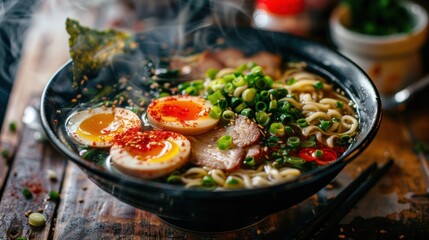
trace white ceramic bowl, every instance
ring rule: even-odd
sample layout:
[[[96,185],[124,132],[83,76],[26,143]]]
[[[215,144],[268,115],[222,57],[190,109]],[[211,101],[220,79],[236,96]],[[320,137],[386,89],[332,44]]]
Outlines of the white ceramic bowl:
[[[371,78],[382,95],[389,95],[394,93],[403,88],[420,77],[422,70],[420,53],[419,51],[425,43],[427,38],[428,14],[420,5],[410,2],[405,2],[405,6],[412,15],[415,22],[413,30],[409,33],[404,33],[385,36],[374,36],[358,33],[348,29],[343,25],[346,23],[349,13],[347,8],[341,5],[332,12],[329,23],[330,27],[330,37],[332,42],[340,52],[349,58],[362,68]]]

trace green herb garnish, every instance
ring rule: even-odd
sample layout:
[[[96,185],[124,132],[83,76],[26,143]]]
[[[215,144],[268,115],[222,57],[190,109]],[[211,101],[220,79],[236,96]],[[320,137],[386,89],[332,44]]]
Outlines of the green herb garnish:
[[[31,199],[32,197],[32,193],[28,188],[24,188],[22,191],[23,196],[27,199]]]
[[[341,0],[350,10],[350,14],[349,25],[347,26],[350,30],[369,35],[389,35],[399,33],[405,33],[410,32],[413,27],[414,23],[411,15],[404,6],[403,1],[399,0]]]

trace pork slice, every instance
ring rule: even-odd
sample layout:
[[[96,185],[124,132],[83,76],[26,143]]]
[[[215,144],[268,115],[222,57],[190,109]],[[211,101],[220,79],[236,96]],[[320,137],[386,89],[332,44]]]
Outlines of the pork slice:
[[[234,124],[226,128],[226,133],[224,134],[231,136],[235,145],[241,148],[249,146],[254,144],[258,142],[260,138],[261,134],[258,127],[256,123],[250,120],[246,117],[242,115],[238,115],[238,116],[235,120]]]
[[[244,148],[245,153],[245,157],[253,157],[257,160],[261,159],[263,155],[263,148],[258,144],[254,144],[254,145]]]
[[[234,147],[227,150],[219,150],[217,147],[216,141],[225,134],[224,128],[219,129],[213,129],[203,134],[188,137],[191,143],[191,161],[198,166],[205,166],[216,169],[227,170],[232,170],[238,168],[240,164],[244,157],[245,151],[241,148]]]
[[[204,78],[207,70],[211,68],[221,69],[224,68],[224,63],[215,56],[211,51],[205,51],[200,54],[188,57],[177,57],[171,59],[169,67],[173,69],[179,69],[185,73],[190,74],[187,76],[193,79],[197,79]]]
[[[199,74],[200,78],[205,76],[206,71],[211,68],[220,69],[224,68],[225,66],[223,62],[219,59],[216,56],[216,55],[209,51],[204,51],[206,52],[203,52],[198,60],[197,64],[194,68],[193,71],[195,71],[194,75],[195,74]]]
[[[249,120],[245,116],[239,115],[236,119],[234,124],[224,127],[214,129],[202,134],[188,137],[191,143],[191,161],[198,166],[206,166],[217,169],[226,170],[232,170],[238,168],[243,160],[247,156],[252,156],[259,157],[261,154],[260,146],[257,144],[261,135],[258,126],[253,122]],[[228,150],[219,150],[216,143],[218,139],[224,135],[228,135],[232,137],[233,141],[233,145]]]
[[[214,53],[217,58],[218,59],[223,62],[226,67],[238,67],[237,62],[243,59],[245,59],[244,53],[241,51],[237,49],[229,48],[225,49],[223,49],[218,51]]]

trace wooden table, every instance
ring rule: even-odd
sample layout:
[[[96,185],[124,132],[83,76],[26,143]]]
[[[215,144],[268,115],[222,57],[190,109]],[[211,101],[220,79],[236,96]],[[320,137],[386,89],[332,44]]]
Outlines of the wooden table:
[[[314,196],[295,206],[268,217],[257,224],[235,231],[220,233],[198,233],[181,230],[167,224],[154,215],[121,202],[106,193],[93,184],[77,166],[56,152],[47,142],[40,138],[40,129],[32,125],[23,124],[22,117],[27,106],[38,103],[42,90],[50,77],[68,58],[67,36],[64,30],[64,17],[54,16],[55,12],[44,9],[45,15],[38,16],[29,34],[19,71],[12,93],[1,134],[1,150],[9,152],[9,156],[0,159],[0,185],[1,189],[0,218],[0,239],[16,239],[21,236],[30,239],[200,239],[288,239],[297,227],[312,217],[323,206],[323,202],[333,198],[367,166],[374,162],[384,163],[389,154],[395,161],[394,166],[342,220],[331,232],[328,239],[429,239],[429,201],[409,201],[412,192],[423,193],[427,187],[424,181],[424,176],[414,149],[415,144],[410,137],[410,130],[414,131],[420,141],[429,144],[429,106],[423,94],[418,97],[404,113],[389,115],[385,113],[379,133],[368,149],[344,169],[334,182]],[[26,216],[30,212],[42,212],[47,218],[46,226],[39,228],[30,227]],[[81,21],[94,22],[98,15],[82,17],[75,9],[68,12],[69,16],[81,16]],[[59,201],[48,200],[49,191],[60,191],[61,197]],[[26,187],[33,192],[31,200],[24,197],[21,192]],[[9,125],[13,122],[17,124],[17,130],[13,132]]]

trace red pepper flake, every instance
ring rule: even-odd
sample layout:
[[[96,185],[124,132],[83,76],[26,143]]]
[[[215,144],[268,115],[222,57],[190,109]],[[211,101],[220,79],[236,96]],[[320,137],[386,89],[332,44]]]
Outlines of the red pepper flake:
[[[41,193],[43,191],[43,187],[41,183],[39,182],[34,182],[32,183],[28,183],[27,186],[31,191],[32,193],[37,194]]]
[[[158,146],[163,141],[171,139],[180,139],[184,137],[178,133],[174,132],[158,130],[141,132],[139,127],[131,128],[124,132],[115,136],[112,142],[117,145],[129,148],[133,148],[139,151],[144,152],[148,152],[153,148]]]
[[[168,117],[173,118],[184,126],[191,126],[189,122],[196,120],[199,118],[208,116],[209,112],[204,106],[193,98],[189,98],[189,99],[185,96],[181,96],[177,97],[173,96],[171,97],[167,97],[160,100],[156,100],[151,103],[148,108],[148,114],[155,120],[159,122],[163,121],[163,117]]]

